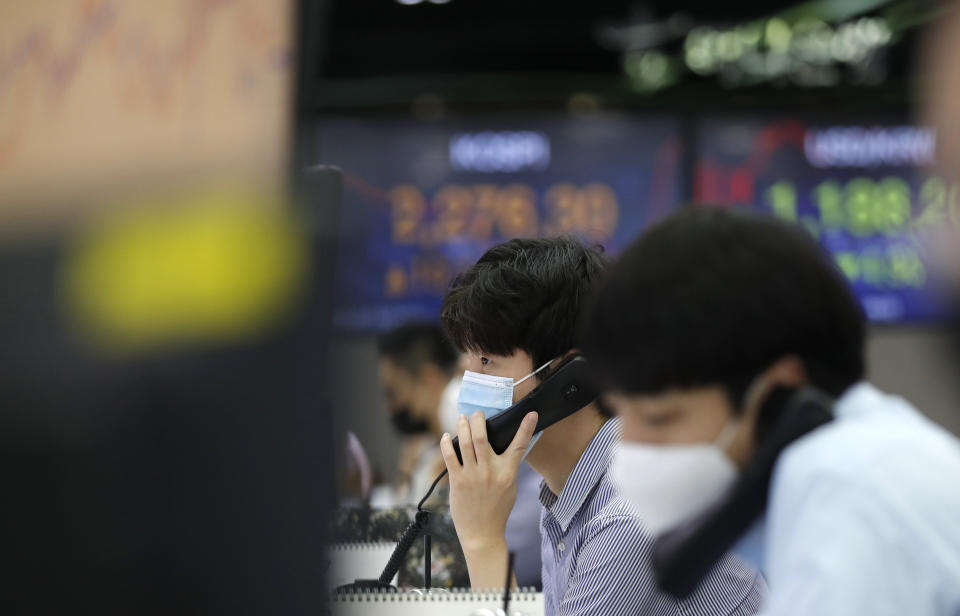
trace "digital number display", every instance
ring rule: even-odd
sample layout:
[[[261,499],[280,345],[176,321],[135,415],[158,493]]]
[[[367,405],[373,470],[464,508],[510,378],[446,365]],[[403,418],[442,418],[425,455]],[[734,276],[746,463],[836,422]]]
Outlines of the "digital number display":
[[[936,139],[931,130],[889,122],[807,122],[795,119],[706,119],[695,121],[689,144],[681,141],[679,120],[611,114],[584,119],[563,115],[526,115],[516,114],[422,122],[407,118],[329,119],[318,133],[324,162],[342,167],[345,180],[336,297],[336,324],[341,331],[380,331],[409,320],[437,320],[443,296],[454,276],[474,263],[490,247],[507,239],[573,233],[616,254],[651,222],[689,201],[751,207],[803,226],[823,244],[851,284],[870,319],[876,322],[917,322],[943,319],[947,309],[939,297],[927,235],[960,224],[960,187],[924,172],[933,160]],[[685,178],[680,164],[685,146],[694,153],[693,177]]]
[[[667,212],[684,198],[679,166],[681,153],[676,122],[668,118],[639,119],[616,114],[582,119],[565,116],[499,115],[488,120],[480,118],[432,123],[395,119],[332,119],[319,131],[324,161],[344,169],[342,242],[338,257],[336,324],[341,331],[380,331],[409,320],[437,320],[442,298],[454,275],[472,265],[489,246],[516,237],[536,237],[572,233],[615,254],[638,234],[651,219]]]
[[[861,126],[817,124],[788,119],[766,121],[704,120],[698,127],[694,196],[698,202],[750,206],[804,226],[831,254],[859,298],[869,319],[876,322],[930,321],[942,318],[947,314],[933,275],[929,236],[959,222],[958,186],[922,171],[934,161],[935,137],[929,129],[882,123]]]

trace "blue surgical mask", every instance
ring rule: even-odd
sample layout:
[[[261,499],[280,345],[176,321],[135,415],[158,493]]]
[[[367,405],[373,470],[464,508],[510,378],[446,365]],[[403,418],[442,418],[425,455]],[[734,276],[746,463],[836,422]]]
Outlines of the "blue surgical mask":
[[[458,412],[469,416],[478,410],[483,412],[486,419],[491,419],[513,405],[513,396],[515,386],[525,381],[546,368],[553,360],[546,363],[521,379],[515,382],[512,377],[502,377],[469,371],[465,371],[458,397]]]

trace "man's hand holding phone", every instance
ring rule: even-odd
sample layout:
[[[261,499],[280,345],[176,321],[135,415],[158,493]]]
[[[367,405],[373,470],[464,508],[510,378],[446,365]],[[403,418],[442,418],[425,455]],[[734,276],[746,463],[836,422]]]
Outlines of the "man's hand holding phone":
[[[460,416],[458,426],[459,445],[463,462],[458,461],[450,434],[444,434],[441,440],[441,451],[449,474],[451,514],[466,558],[472,586],[476,588],[490,588],[501,587],[506,577],[507,559],[508,554],[505,537],[507,519],[513,507],[517,492],[516,476],[526,450],[536,428],[538,417],[534,411],[526,415],[509,447],[498,456],[488,442],[485,417],[479,410],[468,419],[464,414]]]

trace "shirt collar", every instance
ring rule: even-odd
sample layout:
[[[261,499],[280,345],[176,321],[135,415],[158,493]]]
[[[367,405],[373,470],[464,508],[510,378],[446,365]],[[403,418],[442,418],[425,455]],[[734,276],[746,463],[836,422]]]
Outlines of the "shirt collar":
[[[541,482],[539,498],[542,505],[554,518],[565,532],[586,501],[595,486],[602,478],[610,465],[614,447],[621,434],[621,419],[613,418],[606,421],[587,446],[565,483],[559,496],[555,495],[545,482]]]
[[[885,395],[870,383],[865,381],[860,381],[846,390],[835,402],[833,411],[837,418],[850,418],[872,412],[878,409],[886,409],[889,405],[884,403]]]

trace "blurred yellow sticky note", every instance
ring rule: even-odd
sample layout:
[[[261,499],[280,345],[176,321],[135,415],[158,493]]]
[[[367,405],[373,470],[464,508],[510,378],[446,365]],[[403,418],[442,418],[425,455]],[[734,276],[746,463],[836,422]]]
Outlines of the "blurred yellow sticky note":
[[[108,350],[130,351],[245,338],[270,327],[287,314],[304,281],[307,260],[305,240],[286,211],[276,203],[265,207],[263,195],[215,192],[164,203],[119,206],[80,233],[66,256],[61,283],[68,318],[85,340]]]

